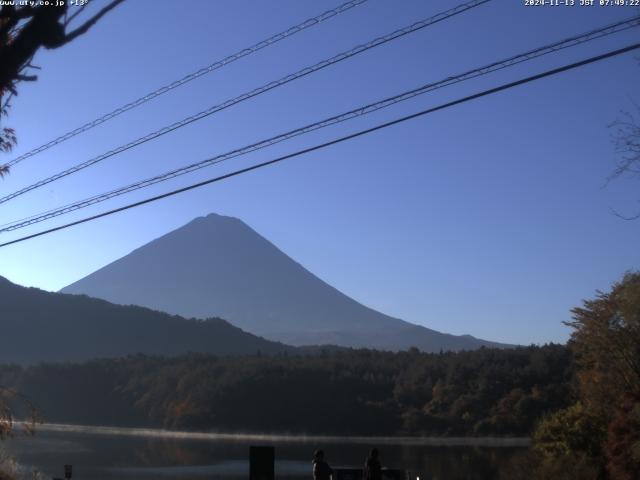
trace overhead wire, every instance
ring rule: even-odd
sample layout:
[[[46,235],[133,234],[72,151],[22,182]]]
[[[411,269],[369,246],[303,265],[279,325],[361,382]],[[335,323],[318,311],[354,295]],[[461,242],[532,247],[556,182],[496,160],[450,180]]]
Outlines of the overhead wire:
[[[0,197],[0,204],[5,203],[19,196],[82,170],[114,156],[150,141],[242,102],[306,76],[389,42],[413,33],[489,2],[492,0],[473,0],[424,19],[358,46],[278,79],[265,84],[259,87],[183,119],[109,151],[73,166],[2,197]]]
[[[229,55],[183,77],[142,96],[103,115],[55,138],[21,155],[5,164],[6,166],[11,167],[23,161],[108,121],[126,112],[192,81],[232,63],[240,59],[281,41],[347,11],[368,1],[369,0],[350,0],[334,8],[317,15],[244,49]]]
[[[25,241],[95,220],[195,189],[259,169],[279,163],[283,161],[326,148],[347,141],[414,119],[442,110],[535,81],[626,53],[640,48],[640,43],[635,43],[622,48],[549,70],[492,88],[405,116],[310,147],[267,161],[244,168],[200,182],[120,207],[68,223],[6,242],[0,244],[0,248]]]
[[[276,144],[307,133],[365,115],[438,89],[494,72],[555,52],[640,26],[640,16],[636,16],[540,47],[452,76],[419,87],[357,108],[251,144],[237,149],[202,160],[119,188],[50,210],[0,225],[0,233],[12,231],[38,223],[156,184]]]

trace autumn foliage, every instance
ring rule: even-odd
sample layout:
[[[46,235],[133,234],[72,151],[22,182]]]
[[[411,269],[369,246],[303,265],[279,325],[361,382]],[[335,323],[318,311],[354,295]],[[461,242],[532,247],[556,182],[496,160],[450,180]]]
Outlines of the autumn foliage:
[[[596,299],[585,301],[582,307],[573,310],[573,321],[568,323],[573,329],[569,346],[573,352],[576,366],[575,380],[578,403],[548,416],[538,427],[534,435],[534,446],[546,463],[559,463],[591,464],[589,478],[596,478],[618,480],[640,479],[640,273],[627,273],[621,282],[614,284],[609,293],[598,292]]]

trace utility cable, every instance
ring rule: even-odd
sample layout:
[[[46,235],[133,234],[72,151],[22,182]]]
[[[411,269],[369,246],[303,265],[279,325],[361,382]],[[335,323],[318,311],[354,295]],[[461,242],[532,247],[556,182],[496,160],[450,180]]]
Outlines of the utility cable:
[[[21,155],[7,163],[6,166],[11,167],[54,146],[59,144],[108,121],[126,112],[198,78],[205,75],[278,42],[334,17],[368,1],[369,0],[351,0],[336,7],[304,21],[253,45],[212,63],[173,82],[165,85],[139,98],[97,118],[46,143]]]
[[[31,225],[135,191],[237,157],[253,152],[310,132],[362,116],[429,92],[506,68],[552,53],[632,28],[640,25],[640,15],[623,21],[618,22],[501,60],[439,81],[420,86],[420,87],[322,120],[228,152],[163,173],[80,201],[0,225],[0,233],[16,230]]]
[[[10,200],[62,178],[68,176],[104,160],[145,143],[242,102],[311,74],[364,52],[447,19],[488,2],[492,0],[472,0],[398,30],[377,38],[327,59],[271,82],[265,84],[255,89],[204,110],[107,152],[64,170],[5,196],[0,198],[0,204],[5,203]]]
[[[580,61],[547,71],[496,87],[409,115],[323,143],[257,164],[175,190],[88,217],[29,235],[0,244],[0,248],[52,233],[58,231],[147,204],[207,185],[214,183],[262,168],[296,157],[369,134],[382,129],[480,98],[561,73],[632,51],[640,48],[640,42],[631,45]]]

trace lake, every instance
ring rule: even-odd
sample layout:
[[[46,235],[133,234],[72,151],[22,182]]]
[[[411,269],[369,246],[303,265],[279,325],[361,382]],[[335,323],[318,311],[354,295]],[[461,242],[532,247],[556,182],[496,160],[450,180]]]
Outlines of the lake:
[[[249,463],[248,458],[250,445],[271,445],[275,447],[276,461],[276,477],[294,480],[311,478],[311,459],[314,449],[322,447],[331,466],[361,466],[369,449],[375,446],[379,448],[382,462],[386,467],[407,469],[422,480],[487,479],[499,478],[500,473],[511,458],[527,448],[528,439],[412,438],[372,438],[236,435],[185,433],[146,429],[120,429],[100,427],[80,427],[60,425],[39,426],[36,436],[30,438],[20,435],[1,443],[0,447],[16,459],[21,469],[26,471],[39,470],[46,478],[63,477],[63,464],[73,464],[74,479],[84,480],[143,479],[190,480],[248,478]]]

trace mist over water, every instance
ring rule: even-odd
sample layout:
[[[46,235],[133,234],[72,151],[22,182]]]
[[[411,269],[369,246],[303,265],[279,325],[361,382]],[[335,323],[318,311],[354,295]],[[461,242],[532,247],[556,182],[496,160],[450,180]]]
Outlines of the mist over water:
[[[314,448],[324,448],[331,466],[361,466],[369,449],[376,445],[380,448],[383,464],[388,467],[406,469],[416,476],[429,479],[475,479],[496,478],[509,460],[526,449],[528,439],[462,438],[325,437],[218,433],[177,432],[161,430],[63,425],[45,425],[40,427],[35,437],[19,436],[3,444],[4,449],[14,455],[23,471],[39,470],[46,478],[61,477],[63,464],[73,464],[74,478],[104,480],[116,478],[126,480],[142,478],[162,478],[170,480],[247,478],[249,469],[249,446],[254,445],[274,445],[276,456],[276,476],[294,480],[311,478],[311,459]]]
[[[268,442],[273,443],[333,443],[355,444],[372,443],[379,445],[456,446],[491,447],[528,447],[531,440],[525,437],[463,437],[367,436],[331,436],[296,434],[287,435],[283,434],[198,432],[179,431],[147,428],[136,428],[62,424],[46,424],[38,426],[39,431],[47,432],[102,435],[129,436],[138,436],[154,438],[195,439],[218,441],[222,440]]]

